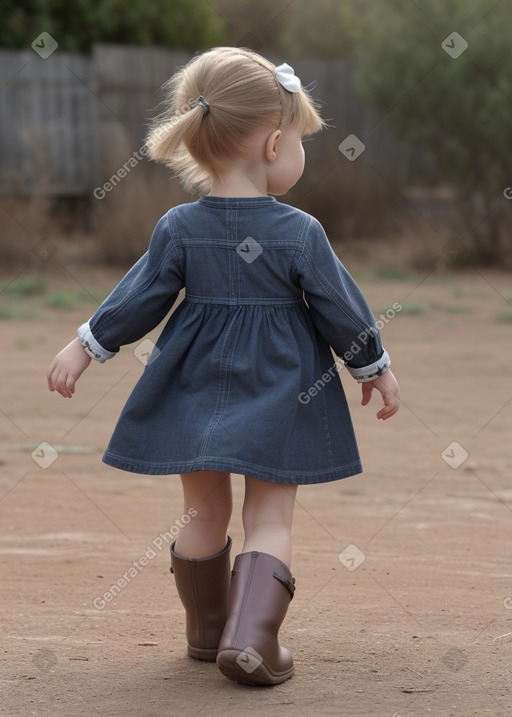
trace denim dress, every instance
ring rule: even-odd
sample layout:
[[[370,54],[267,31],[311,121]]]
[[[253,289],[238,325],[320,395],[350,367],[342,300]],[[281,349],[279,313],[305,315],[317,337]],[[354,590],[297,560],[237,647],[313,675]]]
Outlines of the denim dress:
[[[312,484],[335,480],[362,472],[356,440],[339,372],[345,361],[344,375],[350,374],[360,381],[370,380],[385,371],[390,363],[367,301],[332,249],[320,223],[310,215],[267,196],[244,198],[207,197],[170,209],[157,223],[148,249],[78,333],[86,352],[101,362],[114,356],[120,346],[138,341],[165,318],[183,287],[186,297],[171,314],[145,368],[124,407],[102,461],[119,469],[144,474],[176,474],[208,469],[244,474],[272,482],[291,484]]]

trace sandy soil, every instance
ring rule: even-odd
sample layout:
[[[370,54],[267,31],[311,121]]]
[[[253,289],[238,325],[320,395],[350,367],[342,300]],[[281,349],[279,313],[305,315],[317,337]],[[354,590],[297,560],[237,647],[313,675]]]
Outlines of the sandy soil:
[[[133,476],[102,465],[101,455],[120,410],[143,367],[128,346],[110,364],[92,366],[79,384],[76,396],[70,402],[46,391],[46,366],[92,311],[88,306],[40,319],[1,322],[2,384],[0,410],[1,465],[0,494],[1,611],[1,714],[51,716],[284,715],[383,715],[508,715],[512,713],[512,569],[511,565],[512,523],[511,453],[512,399],[510,376],[511,323],[496,320],[512,298],[510,276],[469,271],[463,275],[413,278],[391,282],[363,280],[361,285],[377,313],[397,301],[405,307],[382,331],[402,388],[403,406],[395,418],[383,424],[375,419],[377,405],[361,408],[357,383],[344,377],[365,467],[364,475],[320,486],[301,488],[298,493],[292,567],[298,586],[281,634],[282,643],[292,650],[297,665],[294,678],[280,687],[255,689],[229,682],[214,665],[195,662],[185,654],[184,615],[169,572],[168,543],[155,550],[153,541],[183,515],[178,478]],[[155,554],[117,596],[98,610],[99,599],[152,546]],[[242,544],[240,513],[243,486],[241,476],[234,476],[235,507],[231,530],[236,555]],[[57,450],[57,459],[47,446],[31,451],[45,441]]]

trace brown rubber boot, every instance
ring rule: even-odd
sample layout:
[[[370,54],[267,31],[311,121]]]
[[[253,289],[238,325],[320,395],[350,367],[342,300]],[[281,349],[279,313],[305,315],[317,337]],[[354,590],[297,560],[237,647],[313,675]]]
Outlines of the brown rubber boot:
[[[223,550],[216,554],[205,558],[193,559],[180,556],[174,550],[175,542],[170,546],[171,558],[171,571],[174,575],[177,590],[186,612],[186,630],[188,655],[195,659],[214,662],[218,651],[218,645],[227,619],[230,581],[230,552],[232,541],[228,535],[227,544]]]
[[[281,683],[292,677],[294,670],[293,658],[289,651],[279,645],[277,635],[295,591],[295,580],[287,566],[277,558],[266,553],[254,551],[237,555],[232,572],[228,619],[220,642],[216,661],[220,670],[226,677],[241,683],[257,685],[273,685]]]

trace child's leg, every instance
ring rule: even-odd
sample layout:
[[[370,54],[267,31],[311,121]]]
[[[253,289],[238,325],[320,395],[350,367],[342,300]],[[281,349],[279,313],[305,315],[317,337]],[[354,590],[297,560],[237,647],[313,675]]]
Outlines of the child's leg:
[[[184,512],[194,509],[198,512],[180,532],[175,542],[175,552],[188,558],[203,558],[214,554],[224,549],[227,541],[227,531],[232,509],[231,477],[229,473],[218,471],[199,471],[181,475],[184,497]]]
[[[297,486],[274,483],[246,476],[246,489],[242,516],[245,535],[245,539],[242,552],[258,551],[270,554],[278,558],[289,567],[291,559],[291,531]]]
[[[171,546],[171,570],[174,574],[176,587],[186,613],[186,631],[189,655],[195,659],[215,661],[219,643],[227,617],[231,569],[230,560],[231,539],[226,536],[231,513],[232,503],[230,474],[218,471],[199,471],[181,475],[184,494],[184,511],[191,516],[191,520],[180,532],[176,540]]]
[[[218,648],[217,663],[221,672],[229,678],[242,683],[266,685],[282,683],[294,674],[294,663],[290,652],[279,644],[278,633],[295,590],[295,581],[289,569],[291,553],[291,527],[297,486],[277,484],[246,476],[246,489],[242,515],[245,534],[243,552],[236,557],[232,571],[228,617]]]

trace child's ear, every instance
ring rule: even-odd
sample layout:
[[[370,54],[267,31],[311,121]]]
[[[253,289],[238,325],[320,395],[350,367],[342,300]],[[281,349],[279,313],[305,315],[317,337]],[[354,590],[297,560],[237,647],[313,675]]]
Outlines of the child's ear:
[[[266,159],[270,162],[274,162],[277,157],[277,150],[278,144],[282,133],[280,129],[276,130],[268,137],[265,148],[265,155]]]

